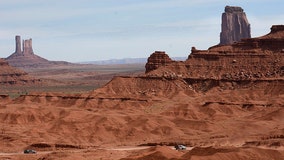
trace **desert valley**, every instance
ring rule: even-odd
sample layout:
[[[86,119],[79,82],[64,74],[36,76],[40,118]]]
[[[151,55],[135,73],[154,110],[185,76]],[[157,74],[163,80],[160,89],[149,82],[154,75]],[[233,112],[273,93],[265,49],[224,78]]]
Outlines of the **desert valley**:
[[[16,50],[10,57],[0,59],[0,159],[33,160],[73,159],[108,160],[220,160],[279,160],[284,159],[284,25],[272,25],[269,33],[260,37],[250,38],[250,26],[243,11],[240,7],[226,6],[222,18],[222,31],[220,37],[220,43],[205,50],[199,50],[193,46],[185,61],[173,61],[165,51],[156,51],[150,55],[146,64],[125,64],[109,65],[77,64],[60,61],[49,61],[35,54],[32,47],[32,40],[25,40],[21,44],[21,37],[16,35]],[[187,146],[187,150],[175,150],[173,145],[180,144]],[[24,149],[36,150],[37,154],[23,154]]]

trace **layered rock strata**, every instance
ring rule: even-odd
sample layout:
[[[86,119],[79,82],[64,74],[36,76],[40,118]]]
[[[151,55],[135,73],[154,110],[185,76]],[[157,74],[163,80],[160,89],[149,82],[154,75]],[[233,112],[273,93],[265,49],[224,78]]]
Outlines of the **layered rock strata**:
[[[146,73],[152,70],[154,70],[160,67],[160,66],[164,66],[172,62],[173,60],[163,51],[155,51],[155,52],[151,54],[152,55],[148,58],[145,68],[146,66]]]
[[[263,37],[244,39],[242,41],[229,45],[220,45],[214,46],[206,50],[198,50],[193,47],[191,53],[185,62],[174,62],[176,61],[169,62],[163,67],[158,67],[156,70],[152,69],[151,71],[149,65],[153,64],[150,57],[146,66],[148,66],[148,71],[146,68],[146,73],[150,76],[164,76],[172,78],[174,77],[178,78],[178,77],[194,79],[202,79],[225,80],[233,81],[246,80],[283,80],[284,76],[284,25],[275,25],[271,27],[271,32]]]
[[[25,72],[19,69],[15,68],[11,66],[5,61],[2,59],[0,59],[0,86],[3,85],[15,85],[19,84],[20,85],[24,85],[31,84],[40,83],[40,80],[32,77],[30,76]]]
[[[222,45],[231,44],[235,42],[237,42],[244,38],[251,38],[250,27],[250,25],[248,21],[245,13],[241,7],[230,6],[226,6],[225,8],[225,12],[222,15],[222,21],[220,37],[220,44]]]

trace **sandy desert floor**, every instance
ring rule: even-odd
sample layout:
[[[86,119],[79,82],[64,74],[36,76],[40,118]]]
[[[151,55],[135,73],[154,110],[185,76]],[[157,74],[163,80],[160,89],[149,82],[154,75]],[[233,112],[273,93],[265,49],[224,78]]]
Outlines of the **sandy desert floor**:
[[[22,94],[26,94],[32,92],[49,92],[72,93],[80,93],[90,91],[95,89],[101,87],[111,80],[115,76],[131,75],[133,76],[143,74],[145,69],[144,66],[145,64],[109,65],[77,64],[78,65],[71,64],[69,65],[58,65],[47,67],[41,67],[33,68],[29,67],[20,68],[26,71],[29,75],[34,77],[40,79],[42,83],[34,85],[0,85],[0,94],[9,94],[12,98],[17,97]]]

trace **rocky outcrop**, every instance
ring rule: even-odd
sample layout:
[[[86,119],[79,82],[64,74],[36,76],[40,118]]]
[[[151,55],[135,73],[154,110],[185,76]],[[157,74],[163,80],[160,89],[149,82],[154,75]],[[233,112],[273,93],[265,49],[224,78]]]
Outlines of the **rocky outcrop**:
[[[182,78],[186,80],[190,79],[201,80],[208,80],[210,79],[217,83],[219,80],[232,81],[270,80],[279,80],[283,81],[284,77],[284,46],[283,48],[284,40],[284,26],[280,25],[275,25],[271,27],[271,33],[261,37],[244,39],[231,45],[219,45],[211,47],[207,50],[199,50],[193,47],[191,53],[185,62],[180,62],[172,61],[162,68],[160,67],[156,69],[148,70],[147,75],[150,76],[160,76],[166,78]],[[153,59],[152,54],[149,59]],[[164,76],[166,75],[172,75],[170,76]]]
[[[32,39],[27,39],[29,40],[23,40],[23,52],[24,56],[26,54],[34,54],[32,46]]]
[[[242,8],[240,7],[231,6],[227,6],[225,7],[225,11],[222,15],[222,21],[220,37],[220,44],[222,45],[231,44],[235,42],[237,42],[244,38],[251,38],[250,27],[250,25],[246,17],[246,15]]]
[[[163,51],[155,51],[155,52],[151,54],[151,55],[148,59],[145,67],[146,69],[146,73],[156,69],[161,66],[164,66],[172,62],[172,59]]]
[[[280,31],[284,31],[284,25],[274,25],[271,27],[271,31],[270,34],[272,34]]]
[[[271,32],[268,34],[261,37],[256,38],[244,39],[241,41],[232,45],[232,47],[236,50],[240,50],[244,49],[254,53],[255,52],[261,53],[270,52],[278,53],[279,52],[284,53],[284,29],[284,25],[273,25],[271,28]]]
[[[21,37],[20,36],[16,36],[15,38],[16,46],[15,53],[18,54],[22,54],[21,45]]]
[[[20,36],[16,36],[15,38],[16,46],[15,52],[5,59],[10,65],[14,67],[18,67],[22,69],[37,67],[47,67],[57,65],[71,65],[71,63],[63,61],[49,61],[46,59],[39,56],[34,53],[32,45],[32,39],[23,40],[22,42],[23,47],[21,47],[21,38]]]
[[[29,67],[33,66],[31,67],[42,65],[40,66],[45,66],[49,64],[49,61],[35,54],[34,54],[32,46],[32,39],[24,40],[23,41],[23,50],[21,50],[21,38],[20,36],[16,36],[15,39],[16,45],[16,49],[14,53],[5,59],[11,66],[18,67],[24,67],[22,68]]]
[[[31,38],[27,40],[23,40],[23,47],[22,49],[21,46],[21,37],[17,35],[15,38],[16,46],[15,52],[14,53],[19,56],[20,55],[29,55],[34,54],[32,46],[32,40]],[[23,49],[23,52],[22,50]]]
[[[205,51],[196,51],[189,55],[187,62],[189,66],[188,67],[193,69],[190,72],[192,75],[201,77],[210,78],[232,80],[245,80],[268,79],[284,79],[284,56],[283,52],[284,36],[284,26],[280,25],[275,25],[271,27],[271,32],[264,36],[256,38],[252,38],[244,39],[239,42],[235,43],[231,45],[223,46],[214,46]]]
[[[25,72],[21,70],[10,66],[7,62],[2,59],[0,59],[0,86],[3,85],[24,85],[35,84],[40,83],[40,80],[32,77],[30,76]]]

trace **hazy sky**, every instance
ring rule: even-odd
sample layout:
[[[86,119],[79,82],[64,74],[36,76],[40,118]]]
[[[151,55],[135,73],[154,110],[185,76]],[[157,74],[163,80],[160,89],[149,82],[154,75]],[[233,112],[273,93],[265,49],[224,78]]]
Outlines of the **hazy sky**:
[[[0,0],[0,57],[5,58],[15,51],[15,35],[21,35],[22,39],[33,38],[33,47],[35,54],[50,60],[63,60],[73,62],[127,58],[142,58],[147,57],[156,50],[161,50],[165,51],[172,57],[186,57],[190,52],[191,47],[194,46],[199,49],[206,49],[211,46],[219,43],[219,36],[221,29],[221,15],[224,11],[225,5],[241,6],[244,10],[251,25],[252,36],[254,37],[263,35],[269,32],[271,25],[284,23],[284,0]]]

